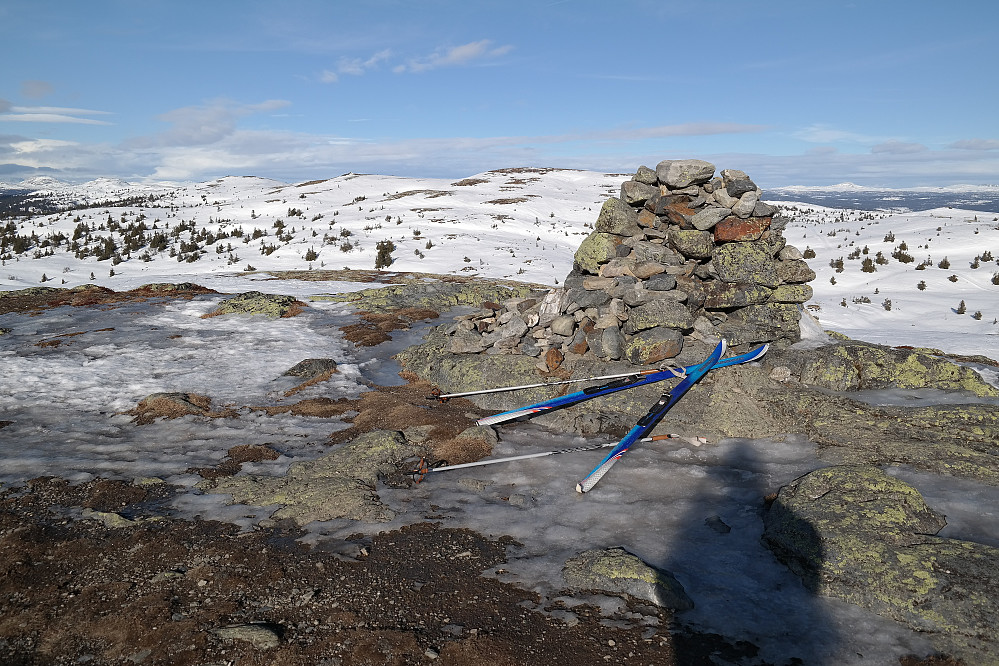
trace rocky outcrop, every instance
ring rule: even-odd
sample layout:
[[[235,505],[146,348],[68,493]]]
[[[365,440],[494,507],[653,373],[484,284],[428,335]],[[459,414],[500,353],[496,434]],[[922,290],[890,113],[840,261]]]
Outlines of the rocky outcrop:
[[[268,294],[257,291],[250,291],[233,296],[220,302],[215,310],[204,316],[211,317],[232,314],[241,314],[262,315],[272,318],[289,317],[299,313],[305,304],[299,301],[295,297],[286,295]]]
[[[563,567],[562,574],[566,585],[576,590],[592,590],[627,596],[651,602],[659,606],[678,611],[692,609],[694,605],[682,586],[671,573],[652,566],[620,547],[614,548],[588,550],[570,558]]]
[[[589,234],[574,254],[574,267],[559,289],[534,291],[529,296],[491,305],[464,317],[447,329],[453,353],[523,355],[539,359],[538,369],[554,370],[566,359],[570,364],[581,357],[646,365],[679,355],[685,339],[725,337],[732,346],[762,342],[793,342],[799,338],[800,305],[813,296],[807,283],[816,277],[796,248],[787,245],[781,233],[786,222],[773,207],[759,201],[760,190],[743,171],[723,170],[715,177],[715,165],[699,160],[662,161],[655,169],[640,167],[630,181],[623,182],[619,196],[606,199]],[[557,351],[558,362],[553,363],[548,352]]]
[[[382,522],[393,519],[395,513],[380,502],[374,489],[379,476],[396,472],[404,460],[422,455],[423,449],[409,442],[401,432],[380,430],[365,433],[327,455],[315,460],[292,464],[285,476],[278,477],[255,474],[241,475],[203,483],[211,492],[232,494],[234,502],[263,506],[280,505],[271,516],[275,520],[288,518],[301,525],[311,522],[345,518],[370,522]]]
[[[995,569],[999,549],[982,544],[934,536],[946,523],[943,517],[933,512],[915,489],[872,466],[836,466],[815,471],[782,488],[765,516],[764,542],[817,594],[840,598],[906,624],[933,637],[939,648],[977,664],[999,663],[999,646],[994,641],[999,632],[999,570]]]

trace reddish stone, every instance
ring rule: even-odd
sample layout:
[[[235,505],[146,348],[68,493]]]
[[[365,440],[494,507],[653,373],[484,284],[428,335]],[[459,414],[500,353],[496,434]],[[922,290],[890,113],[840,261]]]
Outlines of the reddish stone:
[[[682,202],[673,202],[666,206],[664,210],[664,214],[672,224],[678,225],[682,228],[687,229],[692,228],[688,219],[697,212],[692,209]]]
[[[646,209],[642,209],[638,215],[638,225],[645,228],[650,228],[655,227],[658,220],[657,216],[652,212]]]
[[[545,361],[549,371],[554,371],[561,365],[564,359],[564,356],[560,350],[556,348],[552,348],[547,351]]]
[[[755,241],[760,239],[764,232],[770,227],[771,217],[753,217],[745,219],[741,219],[733,215],[725,218],[716,224],[713,230],[715,242],[748,241]]]

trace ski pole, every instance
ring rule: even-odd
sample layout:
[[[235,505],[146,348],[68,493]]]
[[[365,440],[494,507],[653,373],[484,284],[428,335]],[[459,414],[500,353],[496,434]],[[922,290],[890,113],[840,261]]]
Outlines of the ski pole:
[[[515,386],[502,387],[464,392],[443,394],[435,388],[427,399],[435,399],[441,402],[446,402],[452,398],[512,391],[556,386],[575,383],[615,379],[624,379],[635,381],[640,377],[665,371],[669,371],[676,377],[682,377],[685,372],[684,368],[667,367],[636,371],[628,373],[557,381]]]
[[[615,446],[617,442],[607,442],[577,447],[572,447],[529,454],[525,454],[461,464],[440,466],[433,466],[428,463],[425,458],[421,458],[416,469],[410,472],[417,484],[429,473],[474,467],[561,454],[588,451]],[[648,442],[675,439],[683,439],[679,434],[656,435],[642,439],[641,442]],[[703,437],[695,437],[698,444],[707,443],[707,439]]]

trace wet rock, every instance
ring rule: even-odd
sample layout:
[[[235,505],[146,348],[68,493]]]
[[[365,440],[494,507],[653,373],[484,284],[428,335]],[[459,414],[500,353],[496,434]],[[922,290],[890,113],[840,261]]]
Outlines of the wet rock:
[[[306,379],[313,379],[329,373],[334,373],[337,369],[337,364],[333,359],[325,358],[313,358],[303,360],[285,372],[284,376],[296,377]]]
[[[671,573],[651,566],[622,548],[587,550],[569,559],[562,568],[563,579],[569,587],[580,590],[593,590],[628,596],[653,603],[661,607],[679,611],[693,609],[693,603],[681,585]]]

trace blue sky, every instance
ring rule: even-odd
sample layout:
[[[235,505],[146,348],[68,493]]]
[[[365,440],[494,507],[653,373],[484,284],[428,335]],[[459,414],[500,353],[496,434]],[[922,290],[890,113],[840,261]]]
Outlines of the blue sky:
[[[666,159],[694,157],[746,171],[762,186],[835,184],[841,182],[893,186],[999,183],[999,5],[993,1],[695,1],[396,1],[112,0],[75,1],[3,0],[0,17],[0,180],[11,182],[41,174],[76,182],[102,176],[139,180],[204,180],[227,175],[256,175],[292,181],[326,178],[346,172],[457,178],[495,168],[539,166],[625,172]]]

